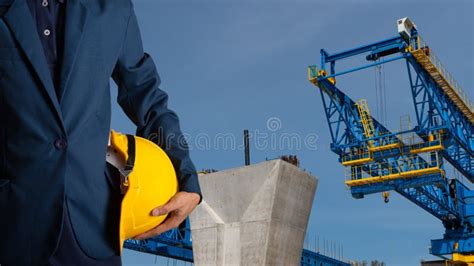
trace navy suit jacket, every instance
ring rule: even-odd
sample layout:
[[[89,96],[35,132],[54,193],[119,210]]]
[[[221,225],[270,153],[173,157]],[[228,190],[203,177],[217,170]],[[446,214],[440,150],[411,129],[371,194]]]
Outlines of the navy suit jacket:
[[[68,0],[66,10],[65,41],[64,58],[61,71],[60,96],[58,100],[37,31],[26,0],[0,0],[0,265],[40,265],[46,262],[56,248],[61,229],[64,209],[68,209],[74,231],[79,244],[87,255],[99,259],[115,255],[118,244],[118,221],[120,196],[109,175],[104,174],[106,149],[110,127],[111,105],[109,82],[112,76],[119,88],[117,101],[128,116],[137,126],[137,135],[149,138],[165,148],[177,171],[181,191],[200,193],[196,172],[183,139],[177,115],[167,108],[167,94],[159,89],[160,81],[153,61],[143,50],[137,20],[130,0]]]

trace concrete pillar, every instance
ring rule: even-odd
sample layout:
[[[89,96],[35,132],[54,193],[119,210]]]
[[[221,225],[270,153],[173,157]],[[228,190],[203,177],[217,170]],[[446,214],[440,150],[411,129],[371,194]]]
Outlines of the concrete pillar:
[[[317,185],[317,179],[293,165],[281,160],[273,160],[249,166],[217,172],[200,176],[200,182],[203,194],[203,201],[192,214],[190,218],[193,244],[194,263],[198,266],[229,265],[299,265],[308,221]]]

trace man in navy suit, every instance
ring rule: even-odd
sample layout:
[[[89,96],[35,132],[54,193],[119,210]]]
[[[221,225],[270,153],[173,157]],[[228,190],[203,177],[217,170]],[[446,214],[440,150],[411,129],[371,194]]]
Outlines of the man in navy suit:
[[[177,171],[181,191],[167,204],[150,211],[152,216],[171,213],[167,222],[136,238],[143,239],[154,236],[179,225],[201,200],[201,195],[197,175],[181,132],[177,115],[167,108],[167,94],[159,89],[160,81],[153,61],[143,50],[137,20],[130,0],[0,0],[0,265],[120,265],[118,241],[118,227],[121,198],[114,171],[106,166],[105,157],[110,127],[110,95],[109,80],[112,76],[118,87],[118,103],[137,127],[136,135],[149,138],[165,149]]]

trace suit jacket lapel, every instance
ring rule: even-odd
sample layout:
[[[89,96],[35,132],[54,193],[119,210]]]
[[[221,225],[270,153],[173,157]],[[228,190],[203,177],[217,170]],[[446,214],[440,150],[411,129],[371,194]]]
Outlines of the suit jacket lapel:
[[[66,91],[74,65],[79,47],[82,39],[82,35],[87,21],[88,14],[88,10],[83,4],[80,0],[68,0],[66,3],[65,30],[64,37],[64,47],[63,60],[61,69],[60,98],[62,98]]]
[[[8,24],[13,34],[33,67],[49,97],[58,115],[60,120],[62,120],[59,102],[54,86],[41,42],[37,33],[36,23],[34,21],[28,6],[26,0],[14,0],[14,1],[4,17],[5,22]]]

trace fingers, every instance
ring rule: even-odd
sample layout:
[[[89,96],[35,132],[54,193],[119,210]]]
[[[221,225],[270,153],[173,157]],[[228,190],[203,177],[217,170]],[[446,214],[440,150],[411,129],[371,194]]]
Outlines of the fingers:
[[[159,216],[167,214],[172,212],[178,209],[179,207],[179,205],[176,199],[174,198],[172,198],[167,204],[163,205],[152,210],[151,215],[154,216]]]
[[[154,216],[159,216],[169,214],[168,218],[160,225],[144,233],[134,237],[134,239],[139,240],[143,240],[155,236],[179,226],[196,206],[200,200],[200,196],[196,193],[178,192],[168,203],[162,206],[156,208],[152,210],[151,215]]]
[[[160,225],[142,234],[135,237],[133,238],[137,240],[142,240],[150,238],[177,227],[185,220],[186,216],[183,216],[172,213],[167,220]]]

